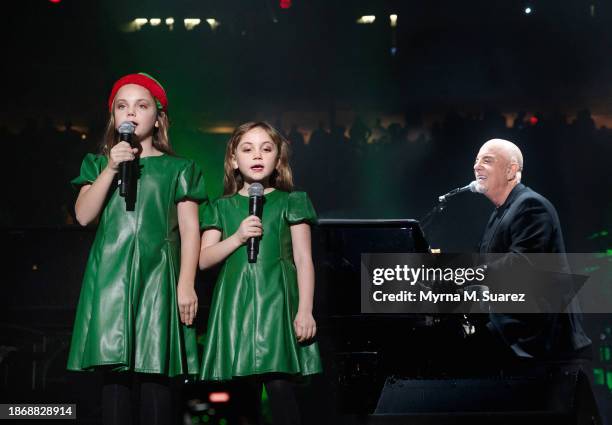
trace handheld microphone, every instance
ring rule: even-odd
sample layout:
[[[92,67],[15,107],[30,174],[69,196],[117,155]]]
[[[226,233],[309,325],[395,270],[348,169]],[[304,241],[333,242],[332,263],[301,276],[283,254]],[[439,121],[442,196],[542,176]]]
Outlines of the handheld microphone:
[[[255,215],[261,219],[263,212],[264,188],[262,184],[258,183],[254,183],[248,188],[249,202],[249,215]],[[259,237],[250,237],[247,242],[248,263],[256,263],[259,250]]]
[[[125,161],[120,164],[120,178],[118,182],[120,190],[120,196],[125,197],[128,195],[129,190],[129,186],[131,182],[131,161]],[[135,131],[135,126],[132,122],[126,121],[121,123],[117,130],[120,136],[120,142],[124,141],[129,143],[132,147],[132,136]]]
[[[478,186],[477,181],[472,181],[472,182],[465,186],[458,188],[454,189],[447,193],[438,197],[438,201],[440,202],[444,202],[449,198],[458,194],[461,193],[468,191],[474,192],[478,193]]]

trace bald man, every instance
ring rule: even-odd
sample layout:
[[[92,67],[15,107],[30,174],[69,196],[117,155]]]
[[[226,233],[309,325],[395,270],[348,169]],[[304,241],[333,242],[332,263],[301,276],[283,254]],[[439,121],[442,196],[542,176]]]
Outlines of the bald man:
[[[511,191],[520,183],[523,166],[523,157],[519,148],[511,142],[501,139],[491,139],[482,146],[476,158],[474,166],[474,170],[477,183],[477,191],[483,194],[493,202],[497,208],[502,205],[506,200]]]
[[[591,354],[591,341],[584,332],[578,303],[574,298],[563,313],[551,314],[489,314],[486,329],[481,331],[480,342],[475,342],[475,349],[486,347],[486,354],[476,353],[482,359],[483,365],[490,364],[497,370],[506,371],[516,369],[521,376],[554,376],[557,382],[546,396],[554,397],[557,385],[561,390],[565,385],[572,388],[572,399],[567,408],[572,410],[576,423],[602,424],[598,409],[586,372]],[[523,168],[523,156],[519,148],[512,142],[500,139],[493,139],[486,142],[477,154],[473,168],[477,184],[477,191],[487,197],[495,206],[487,225],[480,244],[480,254],[497,253],[566,253],[558,215],[553,205],[545,198],[521,183]],[[498,261],[490,269],[507,264],[516,260],[516,255]],[[558,260],[562,268],[569,272],[565,255],[560,255]]]
[[[479,248],[481,254],[494,253],[565,253],[565,247],[558,215],[553,205],[545,198],[521,183],[523,168],[523,156],[519,148],[512,142],[501,139],[493,139],[486,142],[481,148],[476,157],[473,169],[477,183],[477,191],[487,197],[495,206],[484,232]],[[591,342],[583,330],[577,303],[574,301],[568,308],[569,314],[563,314],[553,317],[536,316],[530,317],[502,314],[491,315],[488,327],[495,334],[520,358],[589,357]],[[561,256],[562,266],[569,272],[564,256]]]

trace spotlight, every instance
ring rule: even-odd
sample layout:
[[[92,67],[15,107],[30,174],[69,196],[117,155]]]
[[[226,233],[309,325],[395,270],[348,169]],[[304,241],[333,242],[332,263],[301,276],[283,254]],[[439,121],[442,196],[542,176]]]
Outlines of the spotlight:
[[[524,13],[528,15],[532,13],[533,11],[534,10],[530,7],[526,7],[524,10]]]
[[[174,24],[174,18],[170,17],[169,17],[165,19],[165,23],[169,28],[169,30],[173,30]]]
[[[137,30],[140,30],[142,26],[146,25],[148,22],[149,21],[145,18],[135,18],[133,22],[134,25]]]
[[[192,30],[193,28],[201,23],[201,19],[197,18],[185,18],[184,21],[184,23],[186,30]]]
[[[150,25],[153,26],[157,26],[161,23],[161,19],[157,18],[151,18],[149,21]]]
[[[373,15],[363,15],[365,16],[361,16],[356,22],[359,24],[371,24],[375,21],[376,17]]]
[[[397,14],[393,14],[391,15],[390,16],[390,23],[391,27],[395,27],[397,26],[397,22],[398,16]]]
[[[210,19],[206,19],[206,21],[209,25],[211,29],[212,30],[214,31],[219,25],[220,27],[220,22],[213,18],[208,18]]]

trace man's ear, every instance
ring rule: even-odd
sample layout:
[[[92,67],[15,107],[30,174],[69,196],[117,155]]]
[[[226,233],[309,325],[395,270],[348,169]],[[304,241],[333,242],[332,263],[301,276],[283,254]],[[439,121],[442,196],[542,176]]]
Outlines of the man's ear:
[[[511,163],[507,171],[507,179],[510,180],[514,180],[516,177],[516,175],[519,170],[519,165],[516,163]]]

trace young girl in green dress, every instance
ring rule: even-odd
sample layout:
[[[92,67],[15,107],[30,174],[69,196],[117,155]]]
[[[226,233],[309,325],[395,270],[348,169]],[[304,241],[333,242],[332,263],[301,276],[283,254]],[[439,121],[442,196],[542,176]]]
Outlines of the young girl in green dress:
[[[179,375],[197,375],[199,370],[195,330],[192,325],[197,309],[197,298],[193,287],[200,243],[198,204],[207,200],[200,169],[193,162],[174,155],[168,141],[167,97],[163,87],[147,74],[130,74],[115,82],[108,103],[110,115],[101,155],[88,154],[83,161],[80,174],[72,183],[80,188],[75,207],[77,221],[84,226],[99,219],[98,229],[91,250],[85,273],[75,320],[67,368],[76,371],[102,370],[104,378],[102,394],[102,418],[104,424],[129,424],[140,414],[140,423],[174,424],[168,377]],[[117,185],[119,167],[125,161],[134,161],[135,179],[132,207],[120,194]],[[134,124],[133,148],[126,142],[119,142],[117,127],[126,121]],[[132,412],[132,400],[140,398],[140,411]]]
[[[292,176],[288,161],[288,143],[272,126],[264,122],[249,122],[238,127],[229,140],[225,157],[224,195],[204,209],[202,221],[203,233],[199,263],[201,269],[205,269],[224,261],[214,292],[205,341],[200,377],[205,380],[228,380],[240,377],[249,377],[260,385],[264,384],[269,398],[274,422],[278,424],[299,424],[299,414],[290,378],[321,373],[321,364],[317,345],[312,340],[316,333],[316,325],[312,313],[314,285],[314,270],[311,253],[311,238],[310,225],[316,221],[316,214],[306,193],[292,190]],[[249,207],[248,188],[257,181],[265,187],[262,220],[255,216],[248,216]],[[255,263],[249,263],[245,244],[250,237],[260,237],[259,253]]]

